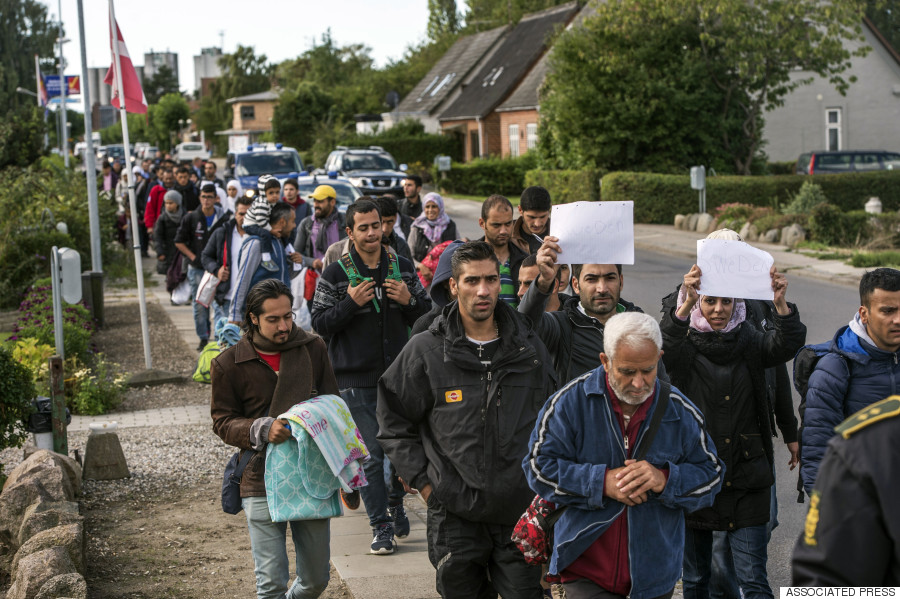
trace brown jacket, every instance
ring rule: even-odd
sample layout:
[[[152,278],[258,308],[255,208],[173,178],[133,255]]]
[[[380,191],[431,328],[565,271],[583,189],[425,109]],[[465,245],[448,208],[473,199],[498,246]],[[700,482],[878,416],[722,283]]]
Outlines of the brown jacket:
[[[527,254],[536,253],[542,244],[533,234],[525,231],[523,227],[524,223],[524,219],[520,216],[514,223],[510,241]],[[549,220],[546,229],[549,233]]]
[[[269,416],[276,417],[289,409],[293,405],[319,395],[338,394],[338,388],[327,353],[327,348],[321,337],[303,332],[305,343],[288,351],[304,352],[309,356],[310,368],[299,374],[300,383],[290,405],[273,406],[272,401],[278,377],[269,365],[261,359],[249,338],[245,336],[234,346],[224,351],[212,361],[211,370],[212,387],[211,410],[214,431],[226,444],[237,447],[243,451],[251,450],[250,430],[255,420]],[[261,451],[250,460],[242,476],[241,497],[265,496],[264,474],[265,470],[265,453]]]

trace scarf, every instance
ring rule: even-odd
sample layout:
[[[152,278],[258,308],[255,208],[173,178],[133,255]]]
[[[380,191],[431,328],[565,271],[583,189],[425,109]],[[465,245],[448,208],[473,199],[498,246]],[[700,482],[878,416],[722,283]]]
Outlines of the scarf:
[[[183,218],[184,214],[183,208],[179,205],[178,210],[174,213],[172,213],[167,210],[163,209],[163,217],[167,219],[176,225],[180,224]]]
[[[432,244],[439,243],[444,232],[450,222],[450,217],[445,213],[443,200],[439,194],[433,192],[428,194],[422,199],[423,212],[414,220],[413,225],[423,230],[426,237]],[[433,203],[437,205],[439,209],[439,216],[434,220],[428,220],[423,209],[429,203]]]
[[[235,200],[243,195],[243,188],[238,180],[235,179],[228,182],[226,186],[226,190],[233,187],[237,190],[237,195],[235,196]]]
[[[283,343],[279,344],[274,343],[258,334],[254,334],[250,341],[254,348],[265,353],[281,353],[281,359],[278,378],[269,411],[269,415],[275,417],[287,411],[294,405],[310,398],[314,388],[314,381],[312,377],[312,365],[309,353],[305,346],[317,337],[293,325],[287,340]]]
[[[327,231],[338,215],[337,207],[335,206],[330,215],[319,221],[314,214],[313,217],[313,223],[319,223],[320,227],[315,242],[315,249],[324,255],[327,251],[329,244],[327,238]]]
[[[696,349],[700,353],[713,363],[719,365],[732,364],[750,345],[750,335],[749,328],[738,325],[738,327],[730,331],[717,331],[701,332],[692,327],[688,332],[688,340]]]
[[[699,332],[713,332],[712,328],[700,310],[700,304],[704,296],[702,294],[691,310],[690,317],[690,327]],[[746,304],[742,299],[734,298],[734,307],[731,318],[724,329],[720,332],[725,333],[735,329],[746,320]],[[686,293],[683,284],[679,290],[676,309],[680,308],[686,298]]]

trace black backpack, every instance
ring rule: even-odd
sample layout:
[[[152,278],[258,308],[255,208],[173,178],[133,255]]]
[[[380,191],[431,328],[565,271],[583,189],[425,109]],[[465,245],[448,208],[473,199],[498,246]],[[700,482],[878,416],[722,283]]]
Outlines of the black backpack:
[[[798,438],[800,442],[800,461],[802,465],[802,456],[804,421],[809,380],[820,359],[831,352],[832,341],[822,343],[806,345],[801,348],[794,357],[793,366],[793,383],[795,388],[800,396],[798,411],[800,422]],[[804,491],[801,477],[798,471],[798,479],[797,486],[798,494],[797,503],[804,503]]]

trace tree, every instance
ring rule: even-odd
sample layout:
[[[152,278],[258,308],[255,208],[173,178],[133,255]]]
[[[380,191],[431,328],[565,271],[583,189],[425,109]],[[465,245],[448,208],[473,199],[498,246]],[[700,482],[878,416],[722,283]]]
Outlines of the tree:
[[[671,0],[670,8],[692,15],[700,25],[700,41],[710,77],[726,96],[720,112],[727,113],[735,106],[743,115],[741,135],[735,136],[723,131],[723,142],[733,157],[736,172],[748,175],[763,142],[764,112],[784,104],[785,98],[799,86],[811,83],[815,75],[826,79],[843,95],[856,77],[843,77],[851,65],[850,58],[864,56],[871,50],[862,31],[862,22],[867,0],[844,0],[824,3],[819,0],[758,0],[754,2],[743,0]]]
[[[900,3],[896,0],[868,0],[867,5],[866,14],[885,37],[895,50],[900,48]]]
[[[162,148],[170,146],[173,132],[177,132],[181,127],[179,120],[186,121],[190,116],[190,108],[184,97],[179,93],[169,93],[160,98],[159,102],[151,107],[150,121],[155,132],[158,145]]]
[[[198,130],[204,130],[207,139],[216,140],[215,131],[232,128],[232,111],[226,100],[235,97],[265,91],[271,88],[274,67],[268,61],[265,55],[256,56],[253,48],[239,45],[234,53],[224,55],[218,59],[221,75],[210,87],[210,94],[202,100],[195,118]],[[219,139],[216,143],[219,150],[224,149],[225,139]]]
[[[145,78],[143,84],[143,88],[148,104],[154,104],[158,102],[161,97],[169,93],[179,93],[179,83],[174,71],[166,65],[161,65],[155,74],[149,79]]]
[[[455,34],[460,30],[461,24],[461,16],[458,12],[455,0],[428,0],[429,17],[427,31],[429,39],[436,41],[440,40],[446,36]]]
[[[316,140],[317,125],[328,118],[334,103],[333,97],[317,84],[309,81],[303,81],[295,89],[283,92],[275,109],[273,117],[273,132],[276,139],[281,142],[298,148],[307,149],[312,147]]]
[[[46,5],[36,0],[0,0],[0,114],[6,114],[8,110],[16,108],[23,104],[35,104],[34,99],[17,93],[15,88],[22,87],[36,92],[34,56],[46,57],[54,55],[54,42],[59,32],[57,24],[49,21]]]
[[[36,161],[43,153],[43,136],[46,130],[42,115],[43,110],[35,106],[22,106],[17,109],[8,111],[5,118],[0,123],[0,171],[9,166],[25,167]]]
[[[517,24],[523,15],[560,5],[565,3],[569,0],[467,0],[468,10],[465,17],[467,29],[474,31],[481,31],[507,24]]]
[[[602,5],[596,15],[560,37],[553,47],[550,71],[544,85],[541,106],[540,152],[547,166],[554,168],[593,168],[679,172],[693,164],[714,164],[718,171],[728,163],[728,156],[721,144],[719,132],[723,130],[734,132],[739,125],[731,112],[724,118],[717,117],[724,95],[709,79],[699,44],[699,27],[689,16],[663,11],[667,0],[631,1]]]

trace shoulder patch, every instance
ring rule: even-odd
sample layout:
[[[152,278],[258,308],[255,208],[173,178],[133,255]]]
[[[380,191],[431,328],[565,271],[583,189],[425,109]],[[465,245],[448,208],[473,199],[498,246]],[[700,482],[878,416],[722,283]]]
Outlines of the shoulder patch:
[[[872,404],[852,415],[835,428],[835,432],[840,434],[844,439],[848,439],[855,433],[875,422],[900,415],[900,395],[894,395]]]

